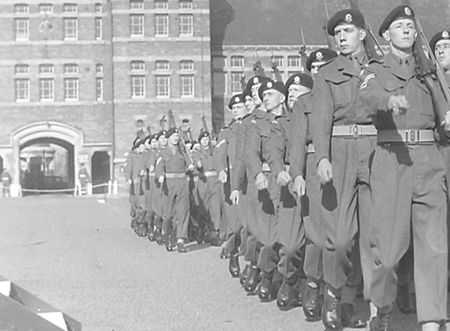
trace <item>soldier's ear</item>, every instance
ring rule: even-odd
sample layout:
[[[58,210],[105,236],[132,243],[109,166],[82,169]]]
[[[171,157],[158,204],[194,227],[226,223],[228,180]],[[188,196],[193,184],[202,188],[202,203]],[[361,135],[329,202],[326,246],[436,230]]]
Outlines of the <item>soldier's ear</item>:
[[[360,29],[359,35],[359,39],[362,41],[366,38],[367,34],[367,31],[364,29]]]
[[[390,42],[391,39],[390,36],[389,30],[387,30],[382,33],[384,34],[382,34],[384,39],[388,42]]]

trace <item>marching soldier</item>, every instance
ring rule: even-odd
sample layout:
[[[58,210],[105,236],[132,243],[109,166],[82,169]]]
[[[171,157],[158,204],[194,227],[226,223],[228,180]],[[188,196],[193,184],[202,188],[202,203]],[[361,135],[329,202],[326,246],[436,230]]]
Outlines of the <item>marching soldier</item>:
[[[153,205],[152,200],[155,193],[155,167],[157,152],[156,153],[157,142],[156,138],[158,134],[154,134],[146,137],[144,141],[144,144],[146,148],[145,162],[146,172],[144,190],[146,210],[147,234],[149,240],[154,242],[155,238],[155,213],[153,209]]]
[[[155,214],[154,218],[155,228],[155,234],[154,234],[157,244],[161,245],[165,242],[162,233],[162,229],[164,213],[163,206],[163,198],[164,196],[163,191],[163,187],[156,176],[156,172],[155,174],[154,181],[155,185],[154,192],[152,195],[152,208]],[[161,151],[165,149],[167,145],[166,130],[161,130],[156,136],[157,145],[156,150],[156,160],[158,160],[160,155]]]
[[[217,173],[213,155],[213,150],[210,144],[210,136],[208,131],[202,131],[198,137],[201,147],[193,153],[193,161],[197,168],[198,172],[197,191],[200,212],[200,216],[205,224],[202,227],[207,229],[210,242],[212,246],[220,246],[219,234],[221,215],[221,200],[220,183],[217,179]]]
[[[377,316],[370,322],[370,331],[388,330],[390,324],[389,318],[396,295],[397,285],[396,268],[408,248],[413,237],[415,286],[417,301],[417,316],[422,330],[438,330],[440,325],[447,320],[447,243],[445,165],[436,145],[433,131],[436,126],[448,125],[448,118],[445,114],[449,107],[440,90],[425,72],[422,82],[415,69],[426,64],[417,62],[413,55],[413,48],[418,34],[413,10],[407,6],[399,6],[389,13],[379,28],[379,33],[390,45],[391,51],[383,61],[374,61],[365,72],[365,78],[360,87],[360,94],[368,113],[373,117],[378,130],[377,138],[378,142],[373,159],[371,182],[373,204],[370,235],[370,243],[374,257],[369,296],[378,309]]]
[[[187,152],[180,149],[179,142],[179,130],[176,128],[172,128],[167,131],[166,136],[168,143],[166,147],[160,151],[159,157],[156,164],[156,173],[159,183],[163,185],[163,193],[165,197],[166,209],[163,222],[163,230],[165,235],[166,249],[172,251],[172,241],[174,236],[176,236],[177,242],[177,249],[179,253],[183,253],[187,252],[184,244],[188,234],[188,230],[190,206],[189,197],[188,184],[186,176],[186,170],[194,171],[194,166],[191,160],[186,153]]]
[[[321,215],[326,237],[323,250],[323,272],[326,285],[322,310],[322,322],[327,330],[337,330],[343,327],[364,327],[367,323],[354,315],[353,301],[356,293],[356,287],[360,282],[357,271],[360,259],[355,248],[358,233],[360,237],[363,275],[365,282],[370,275],[369,250],[365,235],[367,235],[371,205],[369,179],[369,164],[370,156],[376,144],[376,130],[370,118],[366,113],[359,98],[358,93],[361,71],[368,61],[363,42],[366,37],[364,16],[357,10],[347,9],[338,12],[331,18],[327,26],[327,33],[333,36],[340,53],[335,60],[323,66],[315,77],[313,89],[311,131],[316,155],[317,175],[321,184]]]
[[[298,283],[300,274],[302,274],[303,258],[301,249],[304,245],[304,233],[303,220],[300,213],[301,209],[297,202],[301,201],[294,196],[288,186],[291,181],[288,168],[290,147],[291,143],[297,146],[300,142],[297,140],[289,140],[291,129],[298,131],[300,127],[291,128],[290,123],[290,119],[294,116],[293,112],[294,104],[300,97],[310,93],[312,86],[312,80],[309,75],[301,73],[297,73],[288,78],[286,85],[288,95],[287,102],[289,113],[283,112],[271,123],[271,129],[268,147],[268,162],[277,183],[280,187],[280,195],[277,216],[278,220],[277,225],[277,233],[278,241],[281,246],[279,253],[280,259],[278,266],[278,270],[283,277],[283,283],[277,295],[277,304],[280,309],[286,310],[298,304],[300,294],[295,285]],[[302,195],[297,194],[298,198]]]

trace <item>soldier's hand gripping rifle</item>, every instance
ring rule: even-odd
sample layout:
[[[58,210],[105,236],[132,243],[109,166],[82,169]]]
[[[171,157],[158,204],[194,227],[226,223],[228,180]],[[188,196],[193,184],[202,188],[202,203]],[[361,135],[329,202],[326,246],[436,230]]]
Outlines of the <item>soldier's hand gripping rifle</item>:
[[[379,43],[373,33],[371,28],[369,24],[365,23],[365,29],[367,33],[366,37],[364,40],[364,45],[366,52],[367,55],[370,60],[375,59],[379,60],[380,59],[384,58],[384,54]],[[357,0],[349,0],[350,2],[350,7],[354,10],[361,12],[358,5]]]

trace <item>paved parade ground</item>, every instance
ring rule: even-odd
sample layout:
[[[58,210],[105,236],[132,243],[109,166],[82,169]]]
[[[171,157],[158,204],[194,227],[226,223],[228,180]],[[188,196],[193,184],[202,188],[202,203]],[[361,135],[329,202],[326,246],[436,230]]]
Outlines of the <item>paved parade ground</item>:
[[[0,198],[0,275],[19,285],[82,323],[83,331],[216,330],[276,330],[323,331],[321,323],[307,323],[300,308],[284,312],[279,311],[275,302],[261,304],[256,296],[247,296],[237,280],[231,278],[227,270],[228,261],[219,259],[220,248],[192,243],[187,246],[188,254],[167,253],[165,248],[135,235],[129,226],[128,205],[126,196],[102,197],[79,197],[42,195],[22,198]],[[401,316],[396,311],[394,329],[401,331],[417,330],[414,316]],[[357,308],[367,317],[369,307],[361,301]]]

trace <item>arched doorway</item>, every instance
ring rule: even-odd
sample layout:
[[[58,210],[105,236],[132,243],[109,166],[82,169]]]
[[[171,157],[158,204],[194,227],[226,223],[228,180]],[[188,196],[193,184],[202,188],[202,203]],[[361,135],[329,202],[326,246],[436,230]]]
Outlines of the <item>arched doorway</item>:
[[[63,123],[51,121],[45,121],[41,122],[35,122],[20,128],[12,133],[12,148],[14,159],[14,165],[12,173],[12,186],[11,191],[13,196],[20,194],[21,184],[24,180],[24,175],[22,169],[32,169],[36,172],[42,172],[37,176],[40,177],[33,185],[42,186],[42,185],[59,186],[65,185],[72,189],[75,184],[75,176],[78,172],[78,164],[75,160],[75,156],[79,154],[83,145],[83,135],[81,131],[73,127]],[[52,157],[59,153],[59,157],[55,159],[64,167],[65,176],[59,176],[54,163],[50,168],[50,163],[55,161]],[[30,158],[24,157],[22,152],[26,151],[29,149],[36,155],[28,155]],[[55,177],[64,177],[63,179],[59,178],[49,178],[42,180],[42,177],[50,177],[56,173]],[[25,159],[21,158],[21,154]]]
[[[23,195],[32,194],[36,190],[50,190],[56,193],[62,193],[71,194],[75,184],[74,146],[66,141],[57,138],[47,137],[30,140],[20,146],[20,168],[21,174],[20,179]]]
[[[96,185],[107,184],[110,179],[110,158],[109,154],[105,151],[97,151],[93,154],[91,163],[92,165],[92,175],[93,193],[95,194],[102,193],[106,193],[108,189],[107,185],[96,187]]]

